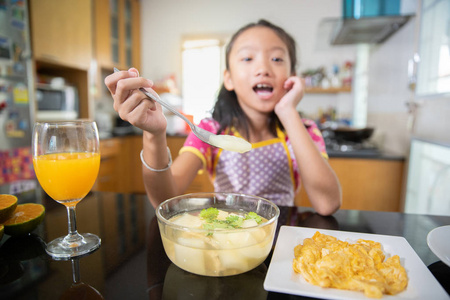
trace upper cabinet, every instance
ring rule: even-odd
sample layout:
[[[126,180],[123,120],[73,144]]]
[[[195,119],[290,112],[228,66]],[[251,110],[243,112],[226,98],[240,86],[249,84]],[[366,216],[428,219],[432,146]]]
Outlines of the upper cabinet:
[[[100,68],[112,70],[113,66],[119,69],[126,69],[133,66],[139,69],[140,65],[140,4],[138,0],[94,0],[95,10],[95,57]]]
[[[92,20],[92,6],[90,0],[79,0],[75,1],[67,0],[61,0],[57,1],[49,0],[30,0],[30,6],[31,28],[33,56],[36,61],[70,67],[77,69],[88,70],[90,66],[93,55]]]
[[[140,68],[140,4],[138,0],[29,0],[32,48],[37,82],[46,78],[60,77],[64,78],[66,83],[75,87],[78,91],[80,118],[88,118],[93,119],[95,115],[95,106],[92,100],[96,99],[104,85],[102,79],[108,74],[113,73],[113,67],[124,69],[133,66]]]
[[[450,1],[446,0],[422,0],[422,10],[419,41],[419,52],[420,60],[417,70],[417,74],[416,93],[418,97],[450,93],[450,33],[449,29],[450,17]]]

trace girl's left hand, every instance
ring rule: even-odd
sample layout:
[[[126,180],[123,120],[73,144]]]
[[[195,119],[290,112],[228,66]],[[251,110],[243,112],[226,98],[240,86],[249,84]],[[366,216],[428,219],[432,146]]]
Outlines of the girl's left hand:
[[[297,106],[303,97],[304,93],[304,79],[297,76],[291,76],[285,81],[284,86],[286,93],[280,100],[276,105],[274,109],[276,114],[279,116],[285,111],[292,109],[296,109]]]

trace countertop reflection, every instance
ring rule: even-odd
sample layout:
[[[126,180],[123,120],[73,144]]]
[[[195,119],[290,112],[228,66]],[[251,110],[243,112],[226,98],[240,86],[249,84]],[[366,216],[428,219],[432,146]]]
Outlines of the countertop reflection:
[[[165,254],[153,209],[144,195],[121,194],[94,192],[78,204],[77,215],[80,232],[91,232],[102,237],[102,245],[96,252],[73,261],[53,261],[44,251],[45,243],[57,236],[64,235],[67,229],[65,208],[53,201],[47,203],[45,198],[36,197],[33,201],[43,203],[46,207],[46,216],[43,223],[29,236],[14,238],[5,235],[0,243],[0,299],[62,299],[70,293],[84,292],[101,299],[186,299],[303,299],[299,297],[264,291],[263,285],[271,255],[258,267],[246,273],[228,277],[208,277],[192,274],[182,270],[173,264]],[[323,217],[304,207],[280,207],[280,216],[277,229],[284,225],[400,236],[405,237],[424,263],[444,285],[449,282],[450,268],[442,264],[426,245],[426,237],[429,231],[439,226],[450,224],[450,217],[444,216],[416,215],[397,213],[348,210],[341,210],[329,217]]]

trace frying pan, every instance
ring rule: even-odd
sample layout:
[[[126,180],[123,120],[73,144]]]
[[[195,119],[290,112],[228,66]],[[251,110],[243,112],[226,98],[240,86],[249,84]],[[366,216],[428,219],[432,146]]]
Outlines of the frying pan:
[[[368,128],[363,128],[343,127],[340,127],[332,129],[327,129],[333,132],[336,139],[355,142],[361,142],[371,137],[374,131],[374,128],[366,127]]]

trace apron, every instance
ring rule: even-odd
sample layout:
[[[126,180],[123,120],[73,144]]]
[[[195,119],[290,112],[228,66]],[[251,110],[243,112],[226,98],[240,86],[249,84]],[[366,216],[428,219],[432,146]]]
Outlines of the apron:
[[[264,142],[253,144],[253,149],[245,153],[240,153],[228,151],[221,149],[218,153],[215,164],[213,179],[215,191],[220,192],[233,192],[259,196],[269,200],[278,205],[287,206],[294,206],[294,177],[291,157],[292,149],[288,148],[284,134],[281,130],[277,130],[278,137]]]

